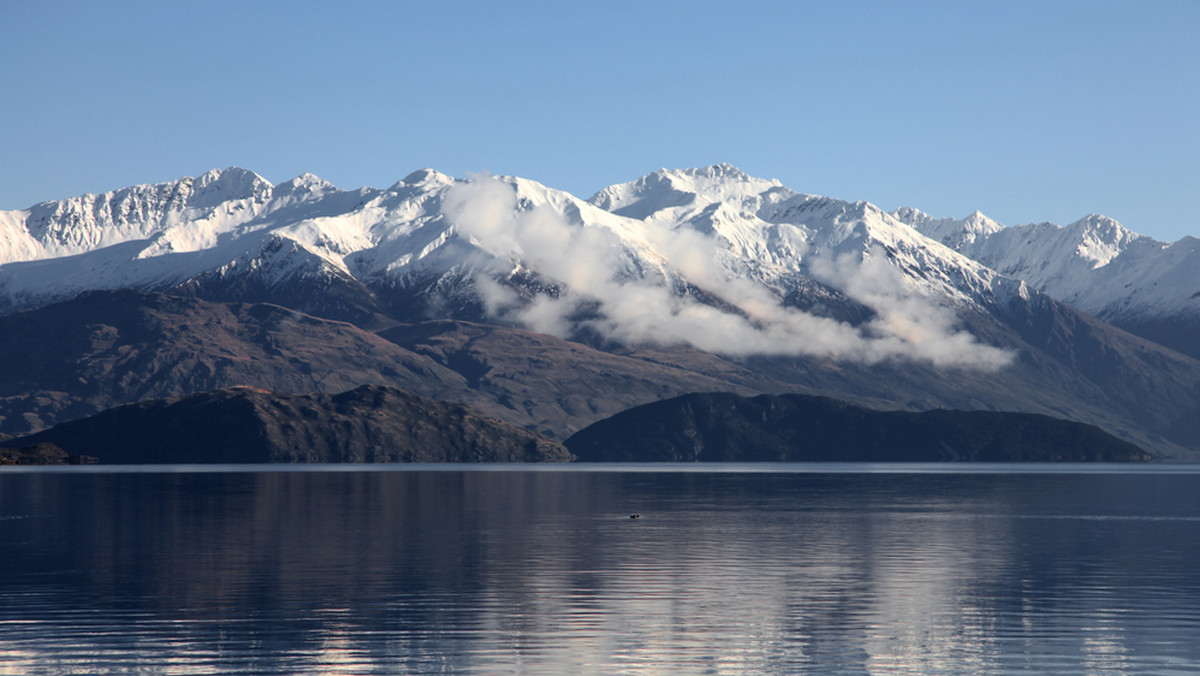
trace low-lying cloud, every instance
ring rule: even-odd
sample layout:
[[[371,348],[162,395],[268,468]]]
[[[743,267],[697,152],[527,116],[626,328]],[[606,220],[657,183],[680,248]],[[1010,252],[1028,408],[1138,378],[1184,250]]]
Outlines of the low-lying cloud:
[[[907,289],[880,251],[864,260],[846,257],[814,267],[822,280],[875,311],[876,318],[859,327],[785,306],[771,290],[751,279],[730,275],[719,262],[724,250],[714,238],[689,229],[673,230],[651,226],[639,235],[663,258],[655,269],[634,258],[620,237],[608,228],[573,225],[548,206],[519,210],[513,186],[485,175],[457,185],[446,196],[445,207],[458,233],[496,257],[505,268],[478,274],[476,284],[489,314],[518,322],[534,330],[566,338],[585,324],[608,338],[625,343],[687,343],[703,350],[729,355],[804,355],[867,363],[898,359],[921,360],[938,366],[996,370],[1011,362],[1011,353],[978,342],[969,332],[957,329],[954,312]],[[555,293],[539,293],[530,301],[493,278],[511,272],[514,263],[560,285]],[[723,303],[726,307],[702,302],[673,288],[671,276],[677,276]],[[581,320],[580,308],[590,310]]]

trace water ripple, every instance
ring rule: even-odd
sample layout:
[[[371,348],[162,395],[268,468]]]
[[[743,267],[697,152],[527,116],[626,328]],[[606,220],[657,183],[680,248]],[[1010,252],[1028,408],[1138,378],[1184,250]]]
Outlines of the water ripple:
[[[0,476],[5,513],[46,515],[0,522],[0,674],[117,673],[175,674],[226,673],[604,673],[1089,674],[1200,673],[1200,580],[1200,475],[871,473],[466,471],[413,472],[29,473]]]

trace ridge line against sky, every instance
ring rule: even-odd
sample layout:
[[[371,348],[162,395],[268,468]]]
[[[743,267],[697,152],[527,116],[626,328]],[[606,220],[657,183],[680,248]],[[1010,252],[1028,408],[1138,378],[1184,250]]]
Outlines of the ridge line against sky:
[[[1065,225],[1094,212],[1115,218],[1131,229],[1169,242],[1200,231],[1193,204],[1200,178],[1200,3],[1187,1],[1127,2],[697,2],[339,3],[46,2],[0,5],[9,30],[0,45],[0,86],[11,99],[0,110],[0,210],[24,209],[38,202],[171,180],[237,164],[278,183],[309,171],[343,188],[385,187],[422,166],[459,176],[482,170],[529,178],[582,197],[655,170],[731,163],[752,176],[777,179],[793,190],[893,208],[910,205],[937,217],[964,217],[977,209],[1007,226],[1047,220]]]

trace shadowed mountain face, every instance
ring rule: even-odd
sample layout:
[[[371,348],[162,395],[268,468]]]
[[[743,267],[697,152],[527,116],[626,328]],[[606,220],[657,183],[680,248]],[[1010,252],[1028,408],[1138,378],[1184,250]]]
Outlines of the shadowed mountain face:
[[[455,373],[351,325],[314,318],[279,306],[237,303],[224,304],[128,291],[90,293],[68,302],[0,318],[0,349],[6,355],[21,355],[0,364],[0,428],[11,434],[26,433],[124,403],[244,385],[285,393],[341,392],[366,383],[395,385],[430,396],[443,397],[461,390]]]
[[[446,320],[399,326],[381,331],[379,335],[460,375],[470,389],[490,398],[489,404],[474,404],[491,415],[511,420],[517,412],[530,421],[532,428],[563,438],[593,421],[607,417],[638,403],[646,403],[682,393],[731,390],[747,394],[785,389],[785,385],[712,354],[680,348],[679,355],[687,358],[670,361],[656,359],[654,353],[631,352],[625,355],[609,353],[547,335],[512,328]]]
[[[445,462],[529,462],[566,461],[573,458],[562,445],[534,433],[480,415],[461,405],[445,403],[383,386],[365,386],[340,394],[281,395],[245,388],[220,390],[177,399],[155,400],[113,408],[88,418],[61,424],[50,430],[17,441],[22,444],[51,443],[72,454],[93,456],[106,463]]]
[[[129,291],[88,293],[74,300],[0,318],[0,354],[21,356],[0,362],[0,434],[28,434],[117,405],[245,385],[281,394],[338,393],[363,385],[384,385],[468,406],[485,415],[559,439],[628,408],[691,392],[828,394],[873,407],[918,410],[941,408],[1027,411],[1094,424],[1129,441],[1167,456],[1185,458],[1199,446],[1200,363],[1132,336],[1050,300],[1018,305],[1003,324],[989,315],[978,315],[971,330],[1019,355],[1012,365],[996,372],[936,368],[929,364],[889,361],[871,365],[798,357],[725,358],[684,345],[606,346],[607,351],[520,329],[449,320],[395,325],[376,334],[350,324],[317,318],[275,305],[213,302]]]
[[[907,412],[870,410],[827,398],[790,395],[745,398],[727,394],[693,394],[637,407],[589,427],[567,439],[567,447],[583,461],[621,462],[868,461],[968,461],[1015,462],[1144,461],[1153,456],[1094,427],[1037,415],[1009,413],[950,411]]]
[[[924,365],[896,361],[869,366],[851,363],[825,364],[808,360],[761,358],[747,360],[746,365],[781,380],[807,385],[792,391],[828,395],[881,407],[920,410],[941,408],[1038,413],[1095,425],[1139,446],[1176,458],[1196,458],[1200,447],[1200,361],[1125,332],[1041,294],[998,311],[995,315],[965,315],[964,322],[977,337],[1012,350],[1017,357],[1009,366],[994,372],[934,368]]]
[[[698,363],[680,366],[607,353],[549,336],[520,330],[450,321],[392,327],[381,336],[346,323],[321,319],[275,305],[213,302],[129,291],[89,293],[65,303],[0,317],[0,354],[20,356],[0,361],[0,431],[11,435],[32,433],[61,422],[87,416],[116,405],[245,385],[283,394],[338,393],[366,384],[387,385],[438,399],[470,405],[481,413],[560,438],[628,407],[692,391],[760,391],[763,378],[713,356],[699,353]]]

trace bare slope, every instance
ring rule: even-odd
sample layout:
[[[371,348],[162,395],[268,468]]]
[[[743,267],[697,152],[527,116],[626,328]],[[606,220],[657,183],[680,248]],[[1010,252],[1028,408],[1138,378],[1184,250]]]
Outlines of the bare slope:
[[[481,415],[464,406],[437,401],[384,386],[364,386],[339,394],[280,395],[244,387],[190,395],[180,399],[160,399],[117,407],[81,420],[71,421],[18,441],[22,444],[51,443],[75,455],[93,456],[106,463],[455,462],[529,462],[566,461],[573,458],[562,445],[537,434]]]
[[[89,293],[70,301],[0,317],[0,432],[23,435],[122,404],[245,385],[283,394],[338,393],[363,385],[386,385],[443,400],[470,405],[484,414],[559,438],[628,407],[692,391],[758,391],[753,382],[767,380],[706,354],[702,361],[719,365],[711,375],[684,367],[602,352],[576,343],[517,329],[456,322],[437,322],[395,327],[381,336],[343,322],[322,319],[271,304],[223,303],[129,291]]]

